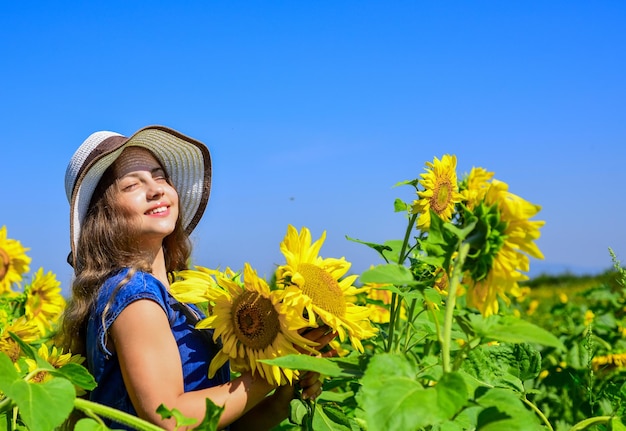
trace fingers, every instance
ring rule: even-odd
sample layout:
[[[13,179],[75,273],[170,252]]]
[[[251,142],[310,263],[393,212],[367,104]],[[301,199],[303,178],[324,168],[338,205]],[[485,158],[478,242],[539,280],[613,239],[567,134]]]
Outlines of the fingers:
[[[319,327],[313,328],[306,328],[300,331],[300,335],[318,344],[314,347],[319,350],[325,346],[337,336],[337,333],[332,331],[330,327],[325,325]]]
[[[320,374],[316,372],[309,371],[302,374],[299,380],[299,385],[302,389],[302,399],[309,399],[314,400],[321,395],[322,391],[322,383]]]

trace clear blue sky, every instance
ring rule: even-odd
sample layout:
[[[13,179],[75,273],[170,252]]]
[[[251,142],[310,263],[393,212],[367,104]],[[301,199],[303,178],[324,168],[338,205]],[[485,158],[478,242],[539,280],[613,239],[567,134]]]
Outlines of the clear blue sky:
[[[289,225],[310,227],[315,239],[326,229],[328,237],[321,251],[324,257],[347,257],[356,273],[381,262],[373,251],[345,239],[346,235],[375,243],[402,237],[405,219],[392,211],[394,198],[413,199],[410,188],[393,188],[398,181],[416,178],[424,169],[424,163],[446,153],[457,154],[459,175],[481,165],[509,184],[511,191],[543,207],[537,218],[547,221],[538,244],[546,260],[531,260],[531,274],[543,271],[599,272],[610,267],[609,246],[626,261],[626,201],[623,190],[626,146],[626,3],[622,1],[360,1],[200,1],[4,2],[0,16],[0,127],[0,225],[7,225],[9,235],[31,248],[32,267],[54,271],[66,288],[72,276],[65,259],[69,250],[68,205],[64,190],[64,171],[74,150],[92,131],[110,129],[127,135],[148,124],[164,124],[208,143],[214,160],[213,190],[206,215],[194,234],[196,264],[240,269],[247,260],[263,275],[283,260],[278,247]]]

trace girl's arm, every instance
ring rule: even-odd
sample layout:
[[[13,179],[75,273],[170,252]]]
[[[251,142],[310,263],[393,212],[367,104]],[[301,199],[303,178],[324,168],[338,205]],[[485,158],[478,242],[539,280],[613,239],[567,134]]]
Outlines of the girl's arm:
[[[244,373],[236,379],[226,384],[198,391],[184,392],[182,366],[177,345],[170,328],[166,315],[158,304],[150,300],[139,300],[132,303],[123,310],[111,326],[111,337],[119,359],[124,381],[132,402],[139,416],[166,429],[173,429],[175,424],[173,419],[163,421],[156,411],[159,405],[163,404],[170,409],[176,408],[185,416],[195,418],[200,422],[204,416],[206,407],[205,399],[210,398],[215,404],[226,407],[220,418],[220,428],[232,423],[264,399],[274,387],[261,378],[256,378],[249,373]]]
[[[166,315],[158,304],[150,300],[139,300],[132,303],[123,310],[111,326],[111,338],[118,356],[125,384],[138,416],[167,429],[174,429],[174,419],[163,420],[156,411],[159,405],[163,404],[170,409],[176,408],[184,415],[201,421],[204,417],[206,408],[205,398],[209,398],[217,405],[226,407],[220,418],[219,427],[224,427],[236,421],[232,426],[252,429],[247,425],[252,424],[255,430],[270,429],[288,416],[289,403],[295,393],[292,386],[279,387],[270,397],[266,396],[276,388],[263,379],[248,372],[226,384],[196,391],[184,392],[182,366],[177,344],[172,334]],[[309,372],[302,375],[298,383],[302,389],[303,397],[313,399],[321,393],[321,383],[318,373]],[[315,328],[304,336],[319,343],[318,349],[328,344],[336,334],[328,334],[327,328]]]

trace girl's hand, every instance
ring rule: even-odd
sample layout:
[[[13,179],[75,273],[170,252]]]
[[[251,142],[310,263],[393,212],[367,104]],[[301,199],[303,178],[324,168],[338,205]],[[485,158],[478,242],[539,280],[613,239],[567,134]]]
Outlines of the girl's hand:
[[[298,332],[302,336],[318,344],[314,347],[320,354],[316,356],[331,357],[336,355],[336,350],[327,350],[326,348],[331,341],[337,336],[337,333],[332,331],[330,327],[325,325],[315,328],[304,328]],[[296,349],[303,353],[311,354],[310,352],[296,346]]]
[[[336,355],[336,350],[332,349],[328,350],[326,346],[338,335],[334,332],[326,325],[325,325],[315,328],[303,329],[300,333],[302,336],[318,344],[315,347],[318,353],[316,356],[321,357],[331,357]],[[322,392],[322,381],[320,373],[313,371],[304,371],[300,376],[297,385],[301,388],[302,392],[301,396],[305,401],[306,399],[315,400]],[[298,348],[301,353],[312,354],[308,351]]]

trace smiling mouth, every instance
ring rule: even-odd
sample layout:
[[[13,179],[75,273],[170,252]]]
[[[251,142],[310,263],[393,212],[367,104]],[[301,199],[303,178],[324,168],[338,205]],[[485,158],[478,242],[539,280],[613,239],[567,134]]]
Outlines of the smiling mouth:
[[[145,214],[148,215],[157,214],[165,212],[169,209],[168,208],[167,206],[162,206],[146,212]]]

